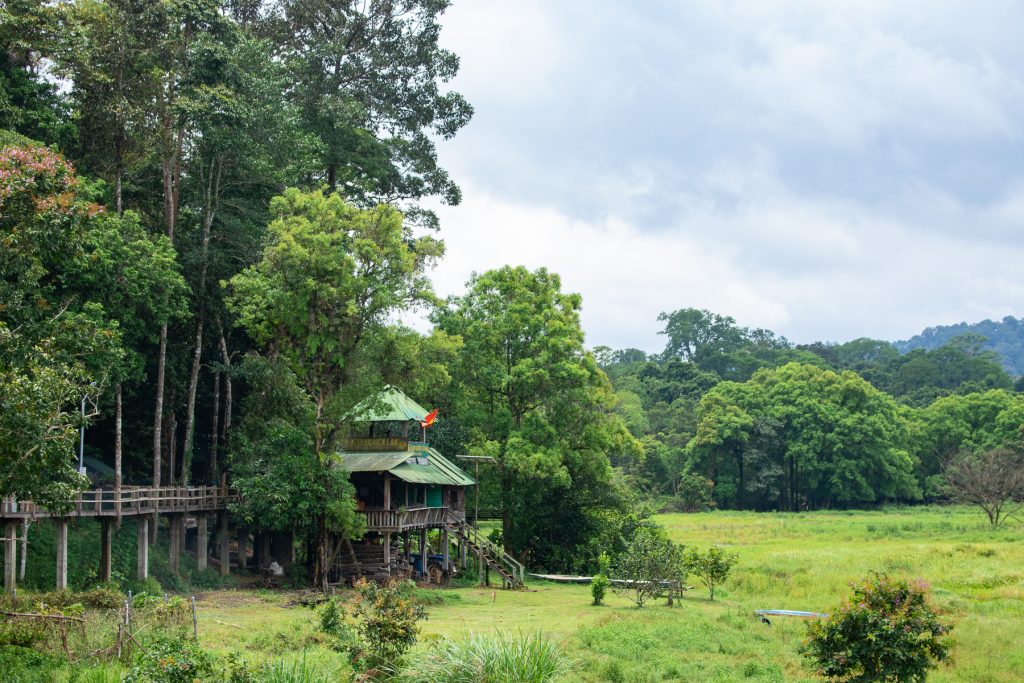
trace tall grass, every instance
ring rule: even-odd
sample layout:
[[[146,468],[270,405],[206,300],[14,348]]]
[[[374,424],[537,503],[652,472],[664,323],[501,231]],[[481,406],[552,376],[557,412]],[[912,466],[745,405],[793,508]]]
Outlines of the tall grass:
[[[500,634],[473,634],[460,641],[443,639],[428,652],[412,661],[403,671],[399,679],[406,683],[549,683],[565,670],[566,664],[564,656],[557,645],[541,633],[510,635]]]
[[[259,680],[265,683],[333,683],[332,677],[312,660],[308,660],[304,651],[301,656],[278,659],[265,666],[259,673]]]

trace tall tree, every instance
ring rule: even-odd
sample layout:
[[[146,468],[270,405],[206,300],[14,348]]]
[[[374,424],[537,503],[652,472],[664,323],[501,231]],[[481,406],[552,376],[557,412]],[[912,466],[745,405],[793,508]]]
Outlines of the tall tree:
[[[290,90],[307,126],[323,143],[323,177],[332,191],[336,188],[350,199],[364,205],[379,201],[402,205],[410,219],[436,225],[436,217],[418,205],[418,199],[436,195],[448,204],[457,204],[462,196],[457,186],[438,165],[434,138],[449,139],[471,119],[472,108],[460,94],[440,89],[458,73],[459,57],[439,46],[440,17],[450,4],[445,0],[415,0],[381,1],[277,0],[269,4],[261,30],[272,37],[294,83]]]
[[[292,188],[270,203],[275,220],[269,226],[269,242],[259,262],[230,279],[228,303],[241,325],[266,351],[270,359],[285,362],[312,403],[312,456],[316,458],[316,467],[309,469],[322,480],[330,477],[332,445],[348,423],[350,410],[381,382],[375,367],[365,362],[371,339],[384,332],[389,316],[401,310],[433,299],[425,271],[441,253],[442,245],[431,237],[414,238],[395,209],[383,206],[362,211],[345,202],[338,194],[326,195],[319,191],[304,193]],[[318,518],[316,577],[321,586],[326,580],[327,516],[322,513]],[[340,492],[325,487],[327,501]]]
[[[602,514],[610,504],[611,476],[609,454],[638,453],[640,447],[614,412],[615,398],[608,381],[591,354],[585,351],[579,317],[581,302],[579,295],[562,293],[559,276],[542,269],[532,272],[522,267],[507,267],[473,276],[464,295],[450,299],[434,318],[439,329],[464,340],[455,373],[460,416],[471,431],[470,447],[497,460],[505,545],[518,554],[531,553],[534,564],[571,567],[571,552],[593,532],[594,516]]]

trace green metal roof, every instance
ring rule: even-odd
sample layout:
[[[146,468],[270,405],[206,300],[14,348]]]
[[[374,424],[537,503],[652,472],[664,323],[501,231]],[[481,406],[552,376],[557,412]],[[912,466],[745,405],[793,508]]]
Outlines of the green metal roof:
[[[445,458],[436,449],[428,448],[426,457],[422,456],[411,459],[388,471],[409,483],[437,484],[463,486],[468,486],[477,483],[457,466]]]
[[[356,420],[372,422],[391,422],[422,421],[426,416],[428,411],[395,387],[388,385],[372,400],[365,401],[357,405],[353,410],[353,414]]]
[[[347,452],[339,453],[340,461],[343,467],[351,472],[365,472],[388,471],[406,461],[410,456],[410,452],[395,452]]]
[[[389,472],[400,479],[410,483],[464,486],[474,485],[476,481],[435,449],[425,446],[419,446],[407,452],[343,452],[338,454],[341,465],[350,472]]]

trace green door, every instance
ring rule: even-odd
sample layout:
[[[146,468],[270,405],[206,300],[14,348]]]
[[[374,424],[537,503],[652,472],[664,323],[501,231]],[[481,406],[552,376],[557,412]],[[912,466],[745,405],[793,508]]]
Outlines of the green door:
[[[442,491],[440,486],[435,485],[431,485],[426,487],[426,507],[431,507],[433,508],[442,507]]]

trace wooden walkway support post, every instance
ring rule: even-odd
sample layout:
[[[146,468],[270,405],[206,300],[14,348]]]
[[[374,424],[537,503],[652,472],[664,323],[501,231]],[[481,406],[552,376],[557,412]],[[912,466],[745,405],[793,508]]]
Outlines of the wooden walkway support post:
[[[450,555],[449,532],[446,526],[441,531],[442,554],[443,558],[443,567],[445,572],[449,572],[451,568],[449,563],[450,559]]]
[[[67,544],[68,522],[67,518],[59,518],[54,520],[56,541],[56,590],[67,590],[67,568],[68,564],[67,551]]]
[[[389,576],[391,573],[391,532],[385,532],[383,537],[384,545],[384,565]]]
[[[101,582],[109,582],[112,577],[112,547],[113,539],[114,519],[105,518],[101,520],[101,545],[100,568],[100,578]]]
[[[197,542],[196,546],[197,552],[197,568],[200,572],[207,568],[208,550],[208,516],[205,514],[197,514]]]
[[[230,542],[228,513],[225,511],[220,514],[220,529],[219,533],[220,553],[220,574],[223,576],[228,576],[230,567]]]
[[[4,588],[7,593],[13,594],[16,590],[17,564],[17,533],[18,523],[14,521],[8,521],[5,525],[5,543]]]
[[[136,521],[137,531],[137,578],[141,580],[148,578],[148,560],[150,519],[144,516],[139,516]]]
[[[408,531],[403,532],[403,546],[404,558],[407,563],[411,561],[411,546],[410,535]]]
[[[177,522],[177,514],[168,515],[169,529],[168,527],[169,543],[168,549],[169,555],[169,568],[172,574],[178,575],[179,571],[180,557],[180,549],[179,526]]]

